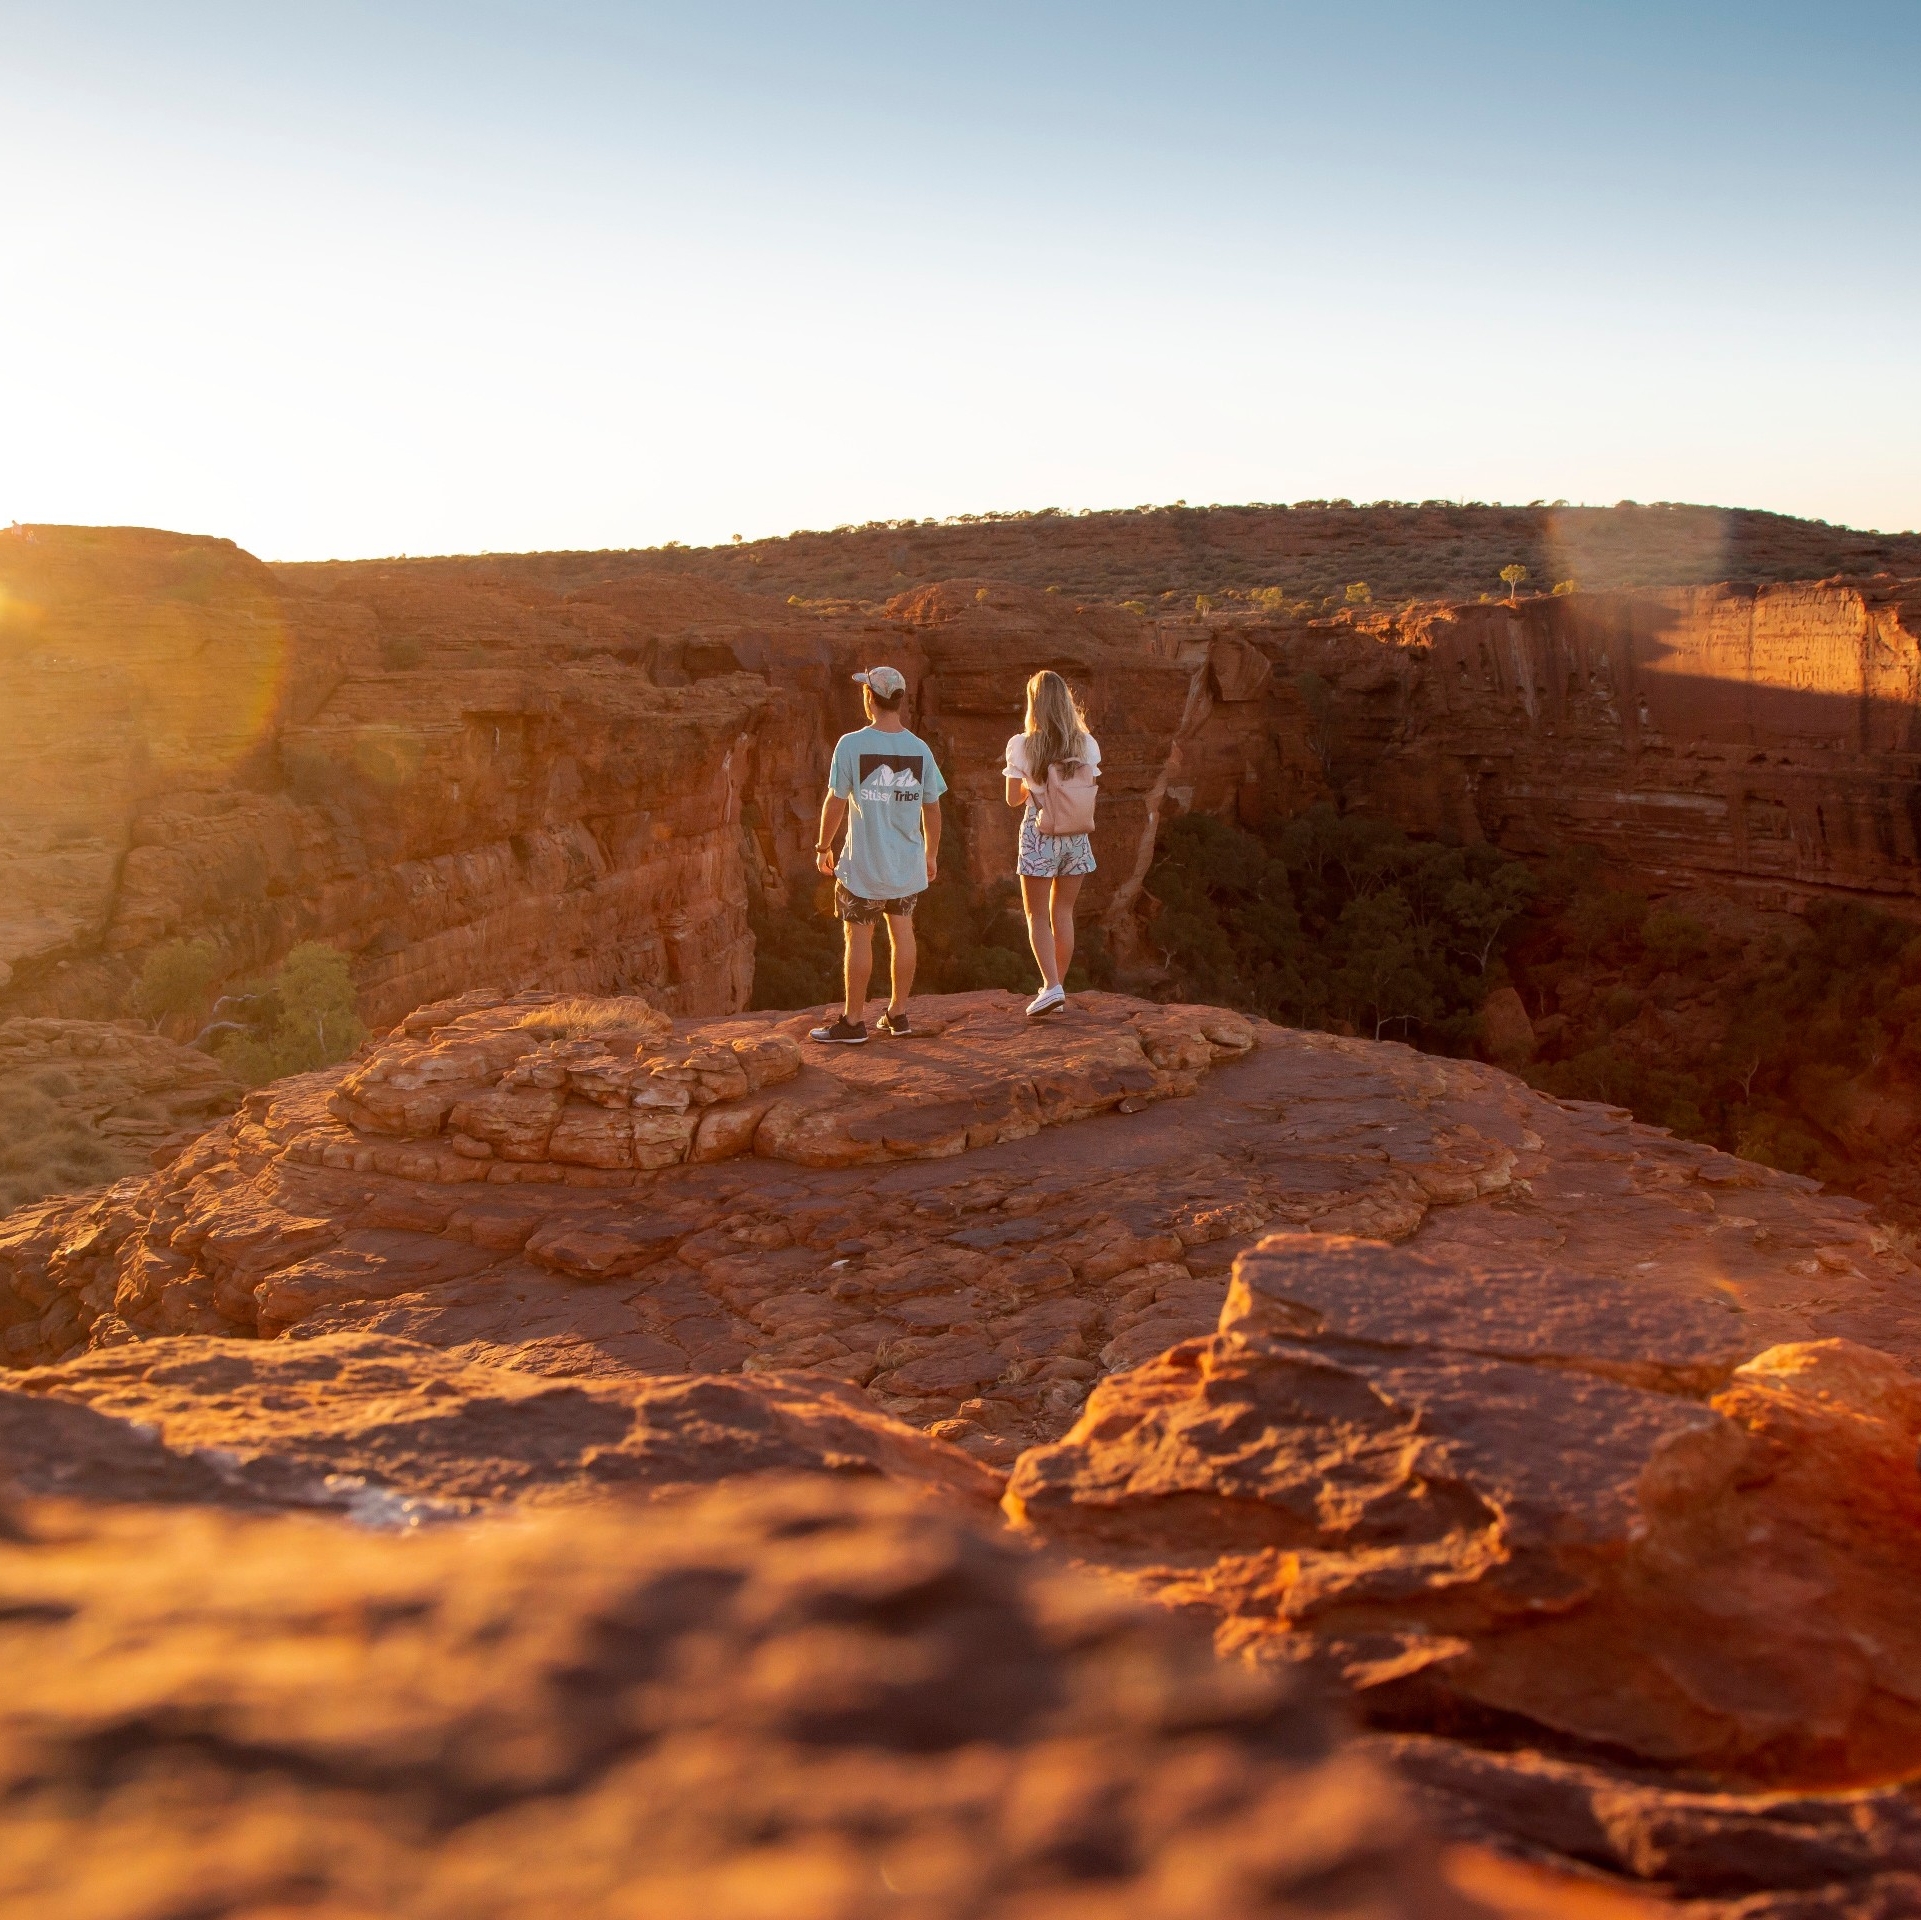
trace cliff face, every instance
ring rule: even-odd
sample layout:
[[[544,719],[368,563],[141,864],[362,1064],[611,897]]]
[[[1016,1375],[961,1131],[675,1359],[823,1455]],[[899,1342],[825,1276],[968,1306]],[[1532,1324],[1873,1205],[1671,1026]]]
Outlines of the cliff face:
[[[1011,872],[1015,826],[1001,800],[998,766],[1029,672],[1055,664],[1087,686],[1108,753],[1101,873],[1088,897],[1122,938],[1164,805],[1232,806],[1244,786],[1281,794],[1292,777],[1273,741],[1265,659],[1244,641],[991,583],[953,583],[879,608],[803,612],[706,582],[624,578],[563,591],[524,582],[512,561],[479,571],[380,563],[303,573],[300,592],[226,543],[120,530],[42,529],[0,545],[0,689],[24,716],[0,774],[0,851],[9,884],[0,922],[0,1000],[11,1012],[96,1017],[118,1014],[145,954],[173,937],[211,939],[231,980],[272,964],[299,940],[320,939],[352,955],[365,1017],[378,1028],[425,1000],[476,984],[647,995],[672,1012],[721,1012],[745,1004],[753,972],[747,901],[756,886],[777,901],[808,868],[831,741],[861,719],[851,672],[882,657],[900,664],[916,687],[916,717],[954,780],[953,810],[977,880]]]
[[[1570,596],[1304,623],[1241,610],[1153,616],[982,579],[948,581],[876,606],[795,606],[700,579],[637,576],[624,555],[568,585],[543,583],[544,558],[267,570],[227,543],[126,530],[45,529],[0,544],[0,688],[18,716],[0,772],[0,1006],[14,1013],[116,1015],[145,954],[170,937],[211,938],[229,979],[269,966],[302,938],[349,952],[371,1024],[468,985],[647,994],[670,1012],[723,1012],[744,1004],[753,971],[748,899],[805,881],[828,747],[860,714],[848,677],[859,663],[892,658],[915,684],[915,715],[954,783],[949,807],[977,882],[1010,874],[1015,833],[997,774],[1030,671],[1053,665],[1084,687],[1107,756],[1097,874],[1086,908],[1125,955],[1158,821],[1172,809],[1283,817],[1328,791],[1411,828],[1493,839],[1521,854],[1586,839],[1654,890],[1706,885],[1785,907],[1837,893],[1912,912],[1921,830],[1921,674],[1914,593],[1891,585],[1727,587]]]
[[[300,939],[321,939],[353,954],[367,1017],[385,1025],[427,995],[488,978],[603,991],[643,987],[667,1007],[717,1009],[741,1003],[752,973],[738,829],[769,684],[739,669],[728,639],[792,624],[782,611],[703,594],[698,646],[666,638],[685,622],[670,596],[640,619],[605,606],[473,585],[424,595],[379,573],[336,597],[294,596],[230,545],[155,535],[51,529],[5,547],[0,690],[27,719],[12,730],[0,800],[9,882],[0,945],[15,1008],[96,1016],[117,1011],[143,954],[171,936],[211,938],[230,977],[270,964]]]
[[[1697,885],[1742,893],[1759,905],[1796,906],[1825,895],[1867,899],[1893,913],[1916,915],[1921,859],[1921,594],[1912,586],[1820,584],[1580,595],[1428,611],[1338,640],[1319,629],[1282,643],[1287,656],[1334,684],[1337,778],[1350,797],[1417,831],[1423,823],[1529,854],[1569,840],[1597,844],[1618,869],[1663,892]]]

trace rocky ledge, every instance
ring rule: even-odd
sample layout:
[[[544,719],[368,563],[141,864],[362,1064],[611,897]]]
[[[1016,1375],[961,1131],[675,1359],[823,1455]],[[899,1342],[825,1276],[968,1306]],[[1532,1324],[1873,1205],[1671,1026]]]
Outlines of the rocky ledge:
[[[1917,1281],[1900,1245],[1857,1204],[1586,1105],[1553,1102],[1494,1069],[1187,1008],[1090,995],[1038,1027],[1007,994],[917,1003],[915,1039],[845,1051],[809,1047],[802,1016],[669,1024],[643,1008],[480,996],[426,1010],[344,1069],[280,1084],[151,1178],[17,1214],[0,1235],[10,1373],[0,1391],[0,1440],[26,1493],[330,1513],[377,1527],[635,1495],[682,1504],[712,1480],[795,1472],[872,1481],[974,1527],[999,1492],[1018,1535],[1208,1629],[1236,1672],[1337,1683],[1442,1829],[1588,1875],[1594,1900],[1646,1883],[1706,1916],[1897,1912],[1920,1891],[1906,1778],[1921,1767],[1921,1651],[1907,1614],[1921,1566]]]

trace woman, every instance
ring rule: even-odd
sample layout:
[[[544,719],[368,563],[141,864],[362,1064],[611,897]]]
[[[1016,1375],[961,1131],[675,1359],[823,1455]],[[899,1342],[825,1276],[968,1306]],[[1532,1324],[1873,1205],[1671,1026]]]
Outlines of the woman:
[[[1099,773],[1099,747],[1069,686],[1058,674],[1045,669],[1029,679],[1024,730],[1009,740],[1003,770],[1007,806],[1023,809],[1017,865],[1031,945],[1043,977],[1042,991],[1025,1009],[1031,1018],[1050,1014],[1065,1007],[1064,976],[1071,962],[1075,942],[1074,904],[1084,877],[1096,869],[1088,831],[1042,831],[1042,804],[1051,802],[1048,826],[1056,826],[1062,817],[1092,826],[1093,787]]]

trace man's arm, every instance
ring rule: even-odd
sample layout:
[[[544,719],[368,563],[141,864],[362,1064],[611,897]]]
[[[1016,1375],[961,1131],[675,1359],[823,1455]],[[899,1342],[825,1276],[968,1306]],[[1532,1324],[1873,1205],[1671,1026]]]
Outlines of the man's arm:
[[[937,877],[938,865],[938,850],[941,836],[942,820],[940,804],[936,801],[923,804],[922,817],[928,879],[931,884]]]
[[[835,845],[848,812],[848,799],[830,792],[823,799],[816,845],[816,869],[826,876],[835,872]]]

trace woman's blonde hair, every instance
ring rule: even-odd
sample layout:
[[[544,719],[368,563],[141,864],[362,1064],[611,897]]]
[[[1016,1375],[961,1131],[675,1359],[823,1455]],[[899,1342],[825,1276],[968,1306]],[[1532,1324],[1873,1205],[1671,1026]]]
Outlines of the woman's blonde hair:
[[[1027,759],[1036,783],[1044,784],[1051,769],[1065,769],[1083,761],[1090,732],[1080,702],[1066,681],[1052,670],[1040,670],[1027,683],[1024,735],[1028,743]]]

